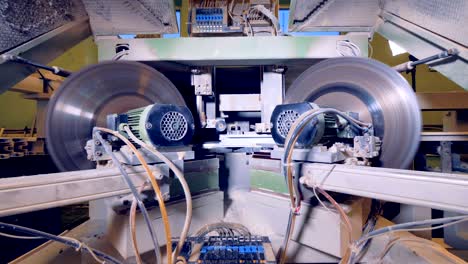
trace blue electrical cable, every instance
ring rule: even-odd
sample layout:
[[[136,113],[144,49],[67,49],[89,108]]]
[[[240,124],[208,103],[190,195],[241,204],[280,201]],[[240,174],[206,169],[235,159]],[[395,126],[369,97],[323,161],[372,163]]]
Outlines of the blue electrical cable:
[[[415,228],[423,226],[429,226],[436,225],[445,224],[462,220],[468,221],[468,215],[461,215],[463,216],[458,216],[443,218],[423,220],[424,221],[418,221],[400,224],[393,225],[389,226],[370,232],[359,239],[356,243],[359,244],[372,237],[380,235],[384,233],[398,231],[398,230]]]
[[[78,242],[71,239],[65,238],[41,231],[17,225],[0,222],[0,231],[5,230],[16,232],[44,238],[45,239],[55,241],[72,247],[78,250],[79,249],[88,251],[89,253],[93,253],[98,256],[112,263],[119,264],[123,263],[116,259],[98,250],[83,246]]]

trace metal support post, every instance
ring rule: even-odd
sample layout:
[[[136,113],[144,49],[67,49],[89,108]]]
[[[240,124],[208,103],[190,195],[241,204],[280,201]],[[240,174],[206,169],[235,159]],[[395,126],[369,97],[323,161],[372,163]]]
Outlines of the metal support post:
[[[257,123],[255,126],[255,131],[258,133],[271,133],[271,126],[270,122],[272,113],[276,106],[283,103],[285,89],[284,88],[284,76],[285,68],[280,68],[276,67],[271,71],[264,71],[262,80],[261,85],[261,92],[260,96],[261,104],[261,123]]]

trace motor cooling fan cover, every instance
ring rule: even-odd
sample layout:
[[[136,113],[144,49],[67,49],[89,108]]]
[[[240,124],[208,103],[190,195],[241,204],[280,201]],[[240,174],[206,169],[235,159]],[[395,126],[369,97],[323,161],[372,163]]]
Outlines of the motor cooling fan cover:
[[[106,115],[114,113],[123,113],[129,110],[156,103],[166,104],[185,105],[184,99],[173,84],[163,75],[154,69],[141,63],[124,61],[112,61],[93,65],[71,75],[54,94],[49,104],[46,125],[47,148],[58,168],[63,171],[90,169],[95,167],[94,163],[88,160],[84,148],[86,141],[92,138],[92,130],[94,126],[106,126]]]
[[[322,107],[331,107],[343,111],[350,111],[359,113],[359,119],[366,122],[372,122],[374,127],[375,135],[382,139],[382,148],[378,164],[373,165],[390,168],[406,168],[410,165],[419,145],[421,130],[421,114],[415,94],[405,79],[398,73],[387,65],[370,59],[349,57],[343,58],[329,59],[318,63],[308,69],[297,78],[286,92],[285,103],[294,103],[306,101],[313,102]]]

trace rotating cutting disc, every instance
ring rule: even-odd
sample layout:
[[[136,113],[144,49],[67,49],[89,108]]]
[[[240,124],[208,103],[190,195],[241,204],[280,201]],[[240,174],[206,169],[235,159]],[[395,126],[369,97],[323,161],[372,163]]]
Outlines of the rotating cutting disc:
[[[391,168],[406,168],[410,165],[419,145],[421,129],[421,115],[416,96],[404,78],[394,70],[386,65],[371,59],[359,58],[337,58],[323,61],[309,68],[296,79],[286,93],[286,103],[291,103],[307,101],[316,103],[322,107],[331,107],[343,111],[350,111],[359,113],[359,119],[373,123],[375,135],[383,139],[379,166]]]
[[[47,143],[48,150],[59,169],[63,171],[90,169],[94,167],[93,163],[87,160],[87,156],[84,148],[87,140],[92,139],[92,130],[94,126],[105,126],[106,116],[112,113],[122,113],[132,109],[155,103],[185,105],[184,99],[173,84],[163,75],[154,69],[141,63],[124,61],[118,62],[105,62],[90,66],[74,74],[65,81],[54,95],[49,103],[46,125]]]

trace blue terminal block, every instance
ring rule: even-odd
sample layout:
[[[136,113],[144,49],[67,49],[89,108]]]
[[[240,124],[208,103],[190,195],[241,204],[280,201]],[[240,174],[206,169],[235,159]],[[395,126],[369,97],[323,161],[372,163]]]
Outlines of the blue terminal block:
[[[228,27],[228,15],[226,7],[221,8],[215,7],[209,8],[195,8],[192,10],[191,27],[191,34],[213,34],[238,32],[242,32],[240,28],[234,31]]]
[[[195,14],[196,12],[196,23],[200,23],[204,24],[208,23],[215,24],[223,24],[224,18],[224,13],[222,8],[197,8]]]
[[[264,264],[272,264],[277,263],[268,237],[258,236],[232,236],[228,237],[220,236],[215,236],[211,237],[203,237],[205,238],[196,237],[188,238],[187,243],[193,243],[191,247],[187,248],[187,252],[182,251],[181,255],[187,257],[189,264],[247,264],[251,263]],[[200,248],[197,252],[196,248]]]

